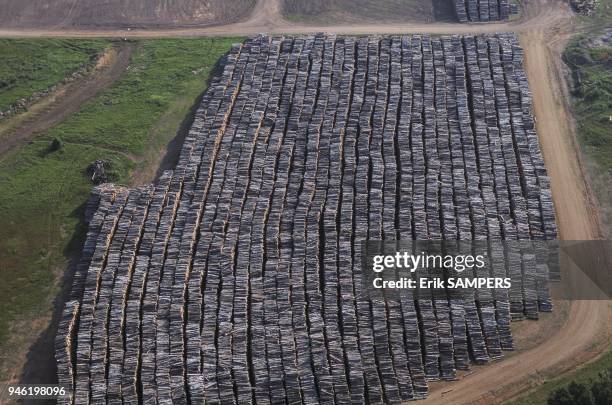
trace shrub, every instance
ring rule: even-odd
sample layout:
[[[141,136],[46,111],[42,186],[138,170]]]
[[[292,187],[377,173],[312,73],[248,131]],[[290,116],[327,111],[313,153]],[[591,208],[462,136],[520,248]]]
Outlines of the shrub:
[[[63,144],[62,140],[58,137],[54,137],[50,145],[49,150],[52,152],[58,151],[58,150],[62,149],[63,145]]]

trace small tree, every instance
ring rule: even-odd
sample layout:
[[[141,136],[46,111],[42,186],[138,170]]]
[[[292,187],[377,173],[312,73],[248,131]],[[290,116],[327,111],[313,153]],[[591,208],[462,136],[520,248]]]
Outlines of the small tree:
[[[59,150],[63,147],[63,143],[61,139],[57,137],[55,137],[52,141],[49,148],[51,152],[57,151]]]
[[[607,370],[599,373],[598,379],[595,381],[591,387],[591,392],[593,400],[595,405],[608,405],[612,404],[612,368]]]
[[[573,382],[571,382],[568,387],[568,390],[574,401],[574,405],[593,405],[593,401],[590,394],[590,391],[585,384]]]
[[[593,405],[593,401],[591,397],[589,389],[582,383],[571,382],[567,387],[563,387],[555,391],[549,396],[548,403],[550,405]]]
[[[574,403],[573,399],[571,395],[566,387],[561,388],[556,390],[552,392],[549,396],[548,401],[548,405],[573,405]]]

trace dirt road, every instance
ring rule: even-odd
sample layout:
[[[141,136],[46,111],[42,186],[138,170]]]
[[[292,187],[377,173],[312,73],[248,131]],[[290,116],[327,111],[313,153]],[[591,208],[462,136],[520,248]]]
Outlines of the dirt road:
[[[609,337],[610,331],[604,327],[611,321],[610,303],[603,301],[577,301],[572,303],[568,320],[562,328],[552,332],[548,339],[541,345],[512,357],[490,365],[476,367],[474,372],[458,381],[449,383],[432,391],[423,404],[433,404],[442,403],[455,404],[478,403],[488,404],[499,403],[524,389],[542,372],[560,372],[571,369],[576,364],[584,362],[598,354],[601,349],[598,345],[593,348],[592,343]]]
[[[107,51],[99,60],[93,71],[82,78],[62,86],[58,90],[31,106],[27,112],[0,123],[0,156],[17,146],[21,145],[41,133],[53,127],[81,109],[84,103],[91,99],[101,91],[110,86],[118,80],[129,65],[130,57],[135,47],[133,43],[126,42],[115,46]]]
[[[470,24],[450,23],[410,23],[344,24],[340,22],[333,25],[312,25],[286,21],[281,14],[281,0],[258,0],[257,4],[247,18],[243,21],[225,25],[168,29],[81,29],[72,29],[0,28],[0,37],[121,37],[144,37],[148,38],[165,37],[178,37],[254,35],[263,32],[272,34],[285,33],[290,34],[320,32],[332,32],[340,34],[420,33],[443,34],[479,33],[524,30],[534,26],[544,26],[557,20],[560,12],[565,13],[559,10],[564,4],[557,0],[553,0],[549,3],[538,0],[532,0],[528,5],[529,13],[515,21],[500,23],[474,23]]]
[[[596,205],[580,163],[580,154],[576,145],[573,125],[561,55],[567,41],[576,28],[573,16],[565,4],[536,2],[527,9],[526,22],[521,25],[518,36],[525,51],[525,66],[534,100],[534,107],[541,147],[550,179],[561,239],[572,240],[598,239],[602,237],[601,227]],[[573,301],[570,305],[570,313],[562,327],[551,331],[547,339],[539,346],[494,364],[475,368],[475,372],[460,380],[432,390],[430,397],[423,403],[497,403],[527,388],[536,374],[543,372],[562,372],[591,359],[607,348],[611,337],[612,307],[608,301]],[[550,4],[554,4],[557,10],[549,15]]]
[[[581,240],[602,238],[603,234],[599,221],[594,197],[585,179],[586,174],[580,163],[580,156],[573,132],[573,122],[566,79],[567,75],[563,73],[564,66],[561,59],[561,55],[569,38],[575,29],[573,21],[569,19],[559,19],[556,24],[548,27],[537,26],[532,29],[521,32],[520,39],[525,51],[525,66],[531,89],[534,95],[534,106],[540,143],[548,172],[551,178],[551,186],[557,212],[561,239],[570,239]]]

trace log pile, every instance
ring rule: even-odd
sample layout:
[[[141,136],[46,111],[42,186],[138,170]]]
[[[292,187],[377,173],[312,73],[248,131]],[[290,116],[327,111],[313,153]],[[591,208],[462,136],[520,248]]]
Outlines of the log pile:
[[[589,16],[593,15],[597,8],[599,4],[599,0],[570,0],[570,4],[574,11],[580,14],[584,15]]]
[[[233,46],[203,98],[174,170],[165,172],[155,185],[129,190],[109,185],[98,186],[89,202],[89,230],[70,297],[60,323],[55,346],[60,383],[73,389],[66,403],[186,403],[218,402],[227,403],[380,403],[425,398],[428,380],[451,380],[474,363],[486,363],[513,349],[510,319],[534,318],[551,308],[542,268],[528,245],[515,256],[493,250],[491,273],[519,280],[510,292],[478,290],[470,294],[402,296],[386,300],[368,297],[362,282],[361,243],[364,239],[521,240],[555,240],[556,228],[548,177],[540,154],[521,49],[514,35],[466,36],[339,37],[320,34],[295,37],[256,37]],[[511,274],[507,274],[507,262],[518,263]]]
[[[511,14],[519,13],[517,4],[508,2],[510,0],[453,0],[454,2],[456,16],[459,22],[478,22],[501,21],[507,20]]]

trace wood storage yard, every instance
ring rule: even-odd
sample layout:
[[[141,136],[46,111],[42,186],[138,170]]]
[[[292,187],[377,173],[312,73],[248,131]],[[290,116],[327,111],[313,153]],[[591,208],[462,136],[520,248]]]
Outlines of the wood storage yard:
[[[547,294],[528,282],[516,296],[499,294],[487,299],[405,299],[376,302],[364,296],[359,243],[366,239],[467,239],[548,240],[557,236],[551,193],[534,126],[531,97],[523,67],[523,53],[514,34],[430,37],[426,35],[350,37],[319,34],[294,37],[257,36],[233,47],[223,61],[223,68],[204,96],[174,171],[166,171],[155,184],[131,190],[107,184],[96,188],[89,203],[90,223],[83,253],[55,342],[60,384],[74,387],[74,403],[117,401],[151,403],[160,402],[285,403],[398,402],[427,396],[427,380],[453,380],[457,371],[500,358],[505,350],[513,350],[510,318],[537,318],[538,312],[551,310]]]

